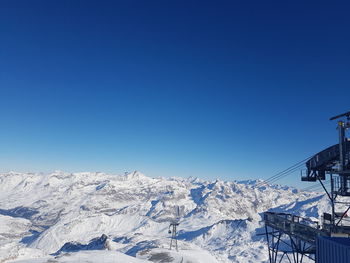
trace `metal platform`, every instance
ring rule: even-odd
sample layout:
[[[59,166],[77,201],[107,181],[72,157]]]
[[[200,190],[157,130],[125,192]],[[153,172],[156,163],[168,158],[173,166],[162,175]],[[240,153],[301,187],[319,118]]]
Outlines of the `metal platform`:
[[[318,223],[305,218],[290,214],[281,213],[265,212],[264,215],[264,220],[266,225],[284,233],[289,235],[293,235],[306,242],[313,244],[316,242],[316,235],[329,236],[328,232],[321,229]]]
[[[332,146],[316,154],[312,157],[306,162],[307,174],[300,179],[303,181],[309,181],[314,182],[318,180],[325,180],[326,173],[335,173],[340,172],[334,168],[339,161],[340,155],[339,143]],[[344,144],[345,151],[345,155],[348,156],[350,155],[350,141],[346,141]]]
[[[266,237],[268,242],[269,258],[270,262],[273,263],[281,262],[284,257],[288,258],[289,262],[301,263],[305,257],[306,257],[314,260],[316,251],[316,241],[318,236],[329,236],[329,232],[321,229],[318,223],[311,220],[290,214],[283,213],[265,212],[264,217]],[[282,243],[284,249],[280,247]]]
[[[341,114],[330,119],[346,118],[346,121],[339,121],[337,127],[339,134],[339,143],[329,147],[313,156],[305,163],[306,167],[306,174],[301,177],[301,181],[319,182],[329,198],[331,209],[328,213],[324,213],[321,224],[295,215],[281,213],[265,212],[264,216],[266,237],[268,245],[269,259],[270,263],[281,263],[285,256],[290,263],[302,263],[305,257],[315,260],[316,254],[321,251],[317,251],[317,240],[329,237],[350,237],[350,225],[348,219],[350,210],[350,140],[346,136],[346,132],[350,127],[350,112]],[[329,176],[330,188],[329,190],[323,182]],[[334,260],[328,262],[335,262]]]

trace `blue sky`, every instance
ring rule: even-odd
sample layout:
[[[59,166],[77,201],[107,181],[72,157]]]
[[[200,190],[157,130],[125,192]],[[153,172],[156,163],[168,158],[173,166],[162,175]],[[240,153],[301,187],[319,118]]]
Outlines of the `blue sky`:
[[[0,171],[50,171],[57,169],[68,171],[99,171],[119,173],[126,171],[139,170],[150,176],[195,176],[207,179],[219,178],[226,180],[253,178],[266,178],[336,142],[335,123],[328,121],[329,117],[350,110],[350,4],[346,1],[99,1],[16,1],[0,2],[0,88],[1,94],[0,115],[2,126],[0,130]],[[300,175],[296,173],[282,183],[298,184]]]

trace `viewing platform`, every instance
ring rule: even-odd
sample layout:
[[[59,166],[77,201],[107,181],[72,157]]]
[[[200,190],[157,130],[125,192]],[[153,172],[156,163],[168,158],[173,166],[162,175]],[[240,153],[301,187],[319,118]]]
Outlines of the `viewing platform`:
[[[305,242],[312,244],[316,244],[316,240],[318,235],[323,236],[330,236],[330,232],[325,230],[321,229],[318,223],[305,218],[289,214],[284,213],[264,212],[264,220],[266,225],[283,233],[297,237]]]

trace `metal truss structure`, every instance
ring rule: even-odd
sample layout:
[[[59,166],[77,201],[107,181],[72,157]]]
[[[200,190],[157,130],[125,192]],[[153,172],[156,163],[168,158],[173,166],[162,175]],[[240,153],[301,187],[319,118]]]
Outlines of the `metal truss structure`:
[[[291,263],[302,263],[304,258],[315,259],[316,245],[316,239],[317,235],[328,235],[327,232],[320,229],[318,223],[305,218],[289,214],[282,213],[264,212],[265,232],[268,245],[269,259],[270,263],[280,263],[283,259],[287,259]]]
[[[177,252],[178,251],[177,234],[177,227],[179,226],[180,218],[180,210],[179,206],[175,206],[175,216],[173,220],[171,220],[169,227],[168,233],[171,234],[170,245],[170,251],[174,246]]]
[[[331,118],[332,121],[339,118],[346,118],[346,121],[338,121],[339,143],[328,148],[316,154],[306,162],[306,175],[302,175],[302,181],[319,182],[329,198],[332,209],[331,213],[324,213],[322,222],[320,224],[309,219],[289,214],[264,212],[265,232],[268,245],[269,259],[270,263],[290,262],[291,263],[302,263],[305,258],[315,260],[316,248],[316,241],[318,236],[327,236],[350,237],[350,222],[346,219],[350,210],[350,141],[346,136],[346,132],[350,127],[350,112],[348,112]],[[329,175],[331,185],[328,191],[323,182]]]

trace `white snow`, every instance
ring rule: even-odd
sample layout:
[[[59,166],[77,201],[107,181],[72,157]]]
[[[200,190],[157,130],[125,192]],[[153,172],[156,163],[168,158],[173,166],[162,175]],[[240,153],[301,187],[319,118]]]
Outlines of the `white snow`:
[[[139,259],[125,255],[125,254],[113,251],[82,251],[70,254],[66,254],[60,257],[50,257],[50,256],[39,258],[25,259],[13,261],[10,262],[23,263],[45,263],[49,262],[56,263],[73,263],[77,262],[86,263],[96,262],[113,263],[137,263],[150,262],[145,260]]]
[[[261,181],[227,182],[216,180],[211,182],[190,178],[149,178],[138,172],[121,175],[88,172],[80,173],[67,173],[57,171],[50,174],[17,173],[13,172],[0,175],[0,262],[15,260],[19,262],[77,262],[113,262],[142,262],[149,260],[160,262],[157,258],[167,257],[172,262],[238,262],[242,263],[255,262],[267,262],[268,258],[266,244],[263,236],[257,235],[262,227],[260,213],[270,209],[289,211],[301,215],[310,216],[317,220],[320,214],[327,209],[328,203],[317,193],[302,192],[293,188],[276,186],[262,186],[254,188]],[[108,250],[86,250],[53,256],[66,242],[77,242],[87,245],[92,238],[101,237],[102,233],[108,236]],[[175,216],[175,206],[180,207],[181,215],[179,230],[179,252],[169,250],[169,236],[168,231],[169,223]]]

